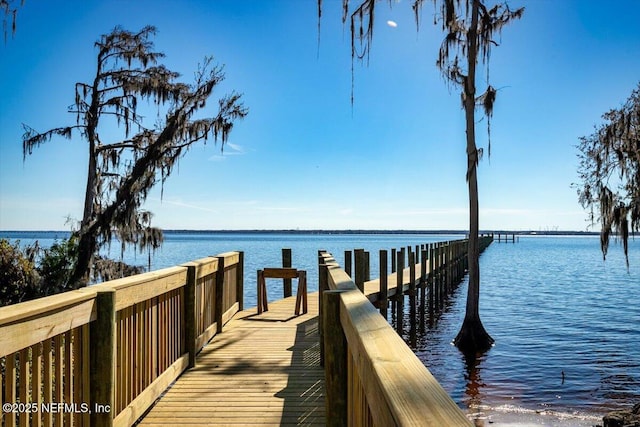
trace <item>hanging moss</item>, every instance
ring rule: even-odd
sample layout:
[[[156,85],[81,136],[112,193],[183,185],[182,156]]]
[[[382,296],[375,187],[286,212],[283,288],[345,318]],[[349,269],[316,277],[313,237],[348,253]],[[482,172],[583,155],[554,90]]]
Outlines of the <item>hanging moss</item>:
[[[601,247],[604,260],[607,255],[611,236],[616,236],[621,239],[627,266],[629,268],[628,243],[630,232],[640,232],[640,82],[620,108],[611,110],[602,116],[604,123],[597,127],[591,135],[580,138],[579,149],[579,175],[582,182],[576,185],[580,203],[590,212],[589,219],[593,225],[599,222],[601,230]]]
[[[162,187],[182,157],[192,145],[211,137],[224,146],[236,120],[244,118],[248,112],[241,102],[241,95],[233,92],[218,99],[218,112],[212,116],[193,119],[206,105],[214,90],[225,77],[222,67],[215,64],[210,56],[196,70],[194,83],[188,84],[178,81],[179,75],[158,62],[165,55],[154,50],[152,38],[156,33],[156,27],[147,26],[135,33],[117,27],[111,32],[102,36],[95,44],[97,51],[97,67],[91,83],[76,83],[75,88],[75,104],[68,110],[76,116],[76,125],[56,128],[41,133],[26,125],[23,140],[23,152],[25,157],[42,144],[60,136],[70,139],[75,136],[86,140],[89,153],[89,164],[83,217],[75,234],[78,240],[77,262],[71,281],[79,286],[88,281],[99,249],[116,238],[121,242],[123,251],[128,244],[142,250],[159,247],[162,242],[162,231],[151,226],[152,213],[141,210],[150,190],[159,183]],[[117,262],[111,263],[99,258],[93,277],[115,277],[128,271]],[[136,112],[140,100],[152,102],[158,109],[158,121],[151,126]],[[121,140],[105,141],[100,138],[100,129],[109,125],[112,118],[122,131]]]

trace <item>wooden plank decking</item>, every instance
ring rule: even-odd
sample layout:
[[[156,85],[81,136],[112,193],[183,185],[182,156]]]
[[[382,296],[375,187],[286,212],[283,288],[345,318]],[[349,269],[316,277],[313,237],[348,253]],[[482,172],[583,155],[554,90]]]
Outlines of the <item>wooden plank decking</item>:
[[[210,343],[198,354],[196,367],[185,372],[153,407],[140,422],[139,426],[194,425],[223,426],[236,425],[325,425],[324,390],[324,372],[319,365],[318,308],[318,292],[309,295],[309,311],[306,315],[294,316],[295,296],[269,303],[269,310],[257,316],[255,307],[238,313]]]
[[[185,372],[139,422],[139,426],[193,425],[222,426],[289,425],[304,426],[325,425],[324,388],[324,371],[319,365],[318,306],[318,292],[313,292],[308,297],[308,314],[294,316],[295,296],[269,303],[269,311],[258,314],[255,307],[238,313],[210,343],[198,354],[196,367]],[[379,289],[379,278],[365,283],[365,294],[371,300],[376,300]],[[396,293],[397,274],[388,275],[388,292],[391,297]],[[403,273],[403,292],[409,288],[409,267]],[[420,264],[415,268],[419,277]]]
[[[324,371],[319,365],[318,309],[318,292],[313,292],[308,297],[308,314],[294,316],[295,296],[269,303],[269,311],[258,314],[255,307],[239,312],[209,344],[198,354],[196,367],[184,373],[141,420],[139,426],[193,425],[222,426],[291,425],[302,426],[325,425],[324,388]],[[379,279],[365,283],[365,294],[375,301],[379,287]],[[388,277],[390,297],[396,293],[396,273]],[[404,290],[408,290],[409,270],[406,268],[403,277]]]

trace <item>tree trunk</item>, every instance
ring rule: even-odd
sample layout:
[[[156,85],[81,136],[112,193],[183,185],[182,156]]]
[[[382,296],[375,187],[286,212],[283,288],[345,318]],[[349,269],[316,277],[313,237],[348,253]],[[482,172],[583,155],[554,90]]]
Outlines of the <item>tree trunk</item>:
[[[96,242],[94,237],[88,233],[83,233],[79,235],[78,246],[78,259],[73,273],[71,276],[69,283],[73,288],[79,288],[87,285],[90,277],[89,273],[93,260],[96,249]]]
[[[99,114],[99,101],[100,97],[99,93],[100,77],[102,70],[102,58],[103,52],[101,52],[98,59],[96,76],[93,83],[91,103],[89,110],[86,114],[87,132],[87,139],[89,143],[89,148],[88,165],[83,216],[78,233],[78,257],[75,269],[70,280],[70,284],[75,288],[79,288],[88,284],[90,277],[90,273],[97,246],[95,231],[90,231],[90,224],[96,215],[95,208],[97,193],[97,183],[98,179],[97,170],[97,147],[99,142],[96,132],[98,126]]]
[[[95,136],[93,130],[89,125],[88,129],[89,149],[89,162],[83,216],[78,233],[79,237],[78,242],[78,257],[75,269],[70,280],[70,284],[75,288],[79,288],[88,284],[90,276],[90,272],[96,249],[97,251],[95,235],[89,232],[89,226],[95,214],[94,207],[96,195],[97,167],[96,159]]]
[[[478,52],[477,31],[479,9],[478,0],[473,0],[472,9],[472,22],[467,36],[468,56],[468,74],[465,80],[464,91],[464,104],[466,124],[466,140],[468,167],[467,174],[470,213],[468,254],[469,272],[469,281],[465,316],[462,327],[453,343],[464,353],[468,354],[484,352],[490,348],[494,341],[485,330],[479,316],[480,275],[479,266],[479,210],[477,176],[478,152],[475,142],[475,72]]]

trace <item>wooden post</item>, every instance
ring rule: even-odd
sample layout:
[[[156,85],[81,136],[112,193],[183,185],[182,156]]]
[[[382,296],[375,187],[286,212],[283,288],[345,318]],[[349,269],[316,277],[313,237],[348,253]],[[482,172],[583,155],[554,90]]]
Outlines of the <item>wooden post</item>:
[[[451,293],[453,283],[452,276],[451,248],[451,244],[449,242],[445,247],[445,269],[446,273],[445,290],[445,298]]]
[[[283,268],[292,268],[292,256],[291,249],[287,248],[282,248],[282,264]],[[286,277],[283,281],[284,298],[292,296],[292,279]]]
[[[90,323],[90,407],[95,409],[97,404],[110,409],[109,411],[92,411],[90,418],[90,425],[100,427],[113,425],[113,416],[115,409],[115,391],[116,331],[116,291],[112,289],[99,290],[96,297],[97,311],[96,320]]]
[[[446,294],[446,246],[443,244],[440,249],[440,287],[439,298],[440,296],[439,305],[439,310],[442,311]]]
[[[345,264],[345,271],[349,277],[352,277],[352,252],[348,250],[345,250],[344,254]]]
[[[383,317],[387,320],[388,310],[388,265],[387,267],[388,259],[387,250],[379,250],[379,267],[380,289],[380,312]]]
[[[237,280],[236,285],[236,289],[237,301],[239,305],[239,311],[244,311],[243,305],[244,293],[243,289],[244,289],[244,251],[238,251],[239,259],[237,268],[236,279]]]
[[[354,281],[356,285],[361,292],[364,292],[364,284],[366,264],[365,254],[364,249],[354,249],[355,267],[355,279]]]
[[[416,273],[415,269],[416,265],[416,253],[410,251],[409,256],[409,271],[410,275],[409,288],[410,319],[410,331],[411,341],[415,347],[416,333]]]
[[[396,250],[394,247],[391,251],[391,273],[395,273],[397,270],[397,269],[396,262],[397,264]]]
[[[308,302],[306,274],[306,271],[298,270],[298,287],[296,299],[295,311],[295,315],[306,314],[308,311]]]
[[[260,314],[265,311],[268,311],[268,307],[266,287],[266,282],[264,276],[264,270],[257,270],[257,313]]]
[[[365,254],[365,273],[364,280],[365,282],[370,280],[370,252],[366,251]]]
[[[427,250],[422,248],[421,253],[421,257],[420,292],[420,329],[423,333],[425,329],[425,319],[426,303],[427,269]]]
[[[340,295],[343,291],[332,290],[323,292],[324,315],[322,319],[324,334],[325,392],[325,417],[327,426],[339,427],[348,425],[347,420],[348,411],[347,394],[348,387],[347,383],[348,373],[348,346],[340,320],[340,312],[341,300]]]
[[[185,342],[186,350],[189,354],[189,363],[188,368],[192,368],[196,366],[196,342],[197,336],[196,299],[196,292],[197,270],[196,265],[187,265],[187,282],[185,288],[184,316],[185,322]]]
[[[439,310],[441,287],[441,247],[437,243],[434,249],[434,311],[437,313]]]
[[[461,278],[459,266],[459,249],[460,245],[457,241],[454,245],[453,251],[454,263],[454,279],[457,285],[459,283]]]
[[[435,281],[435,248],[433,244],[429,244],[429,274],[428,278],[429,292],[429,302],[430,324],[433,323],[435,307],[434,308],[435,297],[434,299],[435,287],[434,285]]]
[[[404,255],[404,249],[400,250],[402,251],[397,252],[397,264],[398,268],[396,274],[397,279],[396,282],[396,292],[395,296],[396,306],[396,329],[399,335],[402,335],[403,331],[403,316],[404,306],[403,283],[403,277]]]
[[[215,312],[217,327],[217,333],[221,333],[223,325],[223,313],[224,309],[223,305],[224,299],[224,291],[225,269],[225,257],[217,257],[218,261],[218,269],[216,274],[215,289]]]
[[[318,281],[319,299],[318,316],[320,320],[318,323],[318,329],[320,344],[320,366],[324,366],[324,330],[323,321],[324,311],[323,294],[329,289],[328,282],[328,270],[327,266],[324,262],[324,259],[322,255],[325,251],[319,251],[318,262]]]
[[[397,260],[396,249],[392,247],[391,254],[391,274],[396,273],[397,269]],[[396,299],[395,297],[391,299],[391,310],[392,320],[395,315],[396,311]]]

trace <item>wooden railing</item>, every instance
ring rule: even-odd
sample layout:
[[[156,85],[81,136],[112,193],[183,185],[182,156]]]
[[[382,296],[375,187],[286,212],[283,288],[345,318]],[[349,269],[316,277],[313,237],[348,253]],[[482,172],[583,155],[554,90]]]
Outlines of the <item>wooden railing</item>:
[[[195,356],[202,348],[242,306],[243,252],[231,252],[178,266],[103,283],[80,290],[0,308],[0,368],[3,411],[1,425],[72,426],[132,425],[167,387],[187,368],[195,365]]]
[[[397,308],[402,302],[402,295],[408,293],[415,307],[416,285],[421,289],[422,308],[426,307],[424,291],[429,291],[430,299],[437,299],[455,281],[463,276],[466,265],[466,240],[431,245],[428,249],[420,251],[422,258],[420,265],[416,261],[419,248],[414,253],[409,249],[409,266],[404,269],[404,250],[398,252],[393,275],[386,277],[386,251],[381,251],[381,278],[357,285],[330,254],[323,251],[319,251],[319,287],[322,294],[320,307],[322,360],[325,368],[326,416],[329,425],[370,426],[472,426],[471,422],[412,351],[371,302],[379,302],[380,310],[385,314],[387,297],[395,296]],[[491,243],[491,236],[481,237],[481,252]],[[367,256],[356,254],[355,259],[367,260]],[[367,272],[355,273],[360,278],[368,276]],[[398,307],[398,317],[402,318],[403,309]],[[349,265],[350,254],[345,254],[345,259]],[[355,272],[361,270],[356,260]]]
[[[96,292],[73,291],[0,309],[0,372],[2,379],[2,425],[7,427],[17,425],[89,425],[89,408],[84,406],[89,402],[89,325],[97,319]]]

